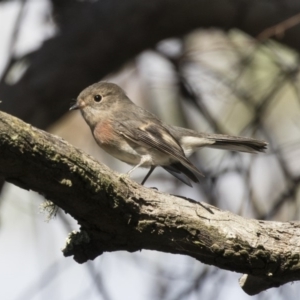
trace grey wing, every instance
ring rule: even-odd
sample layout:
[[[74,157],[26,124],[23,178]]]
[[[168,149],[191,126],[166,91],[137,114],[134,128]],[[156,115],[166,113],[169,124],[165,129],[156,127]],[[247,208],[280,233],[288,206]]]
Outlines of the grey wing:
[[[118,124],[118,129],[119,133],[125,137],[133,142],[142,146],[145,144],[166,154],[170,155],[173,160],[178,162],[190,170],[198,174],[203,176],[199,170],[187,159],[180,145],[177,141],[168,130],[157,119],[154,119],[149,122],[145,121],[143,122],[135,120],[127,120],[126,122]],[[184,172],[181,169],[180,172]]]

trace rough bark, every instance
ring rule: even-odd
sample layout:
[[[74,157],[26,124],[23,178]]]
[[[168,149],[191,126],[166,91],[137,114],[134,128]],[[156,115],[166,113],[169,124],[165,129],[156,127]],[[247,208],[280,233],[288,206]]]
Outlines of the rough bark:
[[[100,255],[105,251],[127,250],[131,252],[146,249],[190,256],[204,263],[216,266],[220,268],[246,274],[239,282],[247,294],[254,294],[271,287],[276,287],[286,283],[300,279],[300,222],[275,222],[246,219],[227,211],[222,211],[218,208],[189,199],[180,198],[141,186],[128,178],[117,174],[60,138],[35,128],[8,114],[0,112],[0,176],[20,187],[36,191],[52,201],[77,220],[81,228],[79,233],[71,233],[63,252],[65,256],[73,255],[76,262],[83,263]]]

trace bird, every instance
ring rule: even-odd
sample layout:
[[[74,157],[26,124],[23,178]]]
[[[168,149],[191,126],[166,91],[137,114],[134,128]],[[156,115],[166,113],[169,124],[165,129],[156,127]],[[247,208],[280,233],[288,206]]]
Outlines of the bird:
[[[90,128],[96,143],[105,151],[114,157],[134,167],[127,172],[128,176],[138,167],[151,168],[141,183],[143,185],[156,167],[160,166],[181,181],[192,187],[191,181],[197,183],[203,175],[191,162],[188,157],[198,149],[205,147],[251,153],[265,152],[267,145],[265,141],[251,138],[219,134],[200,133],[191,129],[170,125],[165,123],[152,113],[133,103],[121,87],[113,83],[100,81],[89,86],[82,91],[78,96],[75,103],[69,109],[74,110],[79,109],[84,119]]]

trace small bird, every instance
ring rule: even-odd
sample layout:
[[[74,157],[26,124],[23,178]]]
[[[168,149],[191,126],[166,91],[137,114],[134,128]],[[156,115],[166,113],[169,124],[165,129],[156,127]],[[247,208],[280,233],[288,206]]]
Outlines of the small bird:
[[[84,89],[78,96],[75,104],[71,106],[70,110],[80,109],[82,115],[86,122],[89,126],[98,145],[109,154],[122,161],[134,166],[127,174],[129,175],[132,171],[139,167],[151,168],[141,184],[144,184],[155,168],[155,167],[160,166],[187,185],[192,186],[190,181],[199,182],[199,176],[203,176],[199,170],[186,158],[199,148],[207,147],[252,153],[263,152],[266,148],[268,144],[264,141],[255,139],[219,134],[213,134],[199,133],[193,130],[170,125],[164,123],[153,114],[133,103],[119,86],[115,84],[106,82],[98,82]]]

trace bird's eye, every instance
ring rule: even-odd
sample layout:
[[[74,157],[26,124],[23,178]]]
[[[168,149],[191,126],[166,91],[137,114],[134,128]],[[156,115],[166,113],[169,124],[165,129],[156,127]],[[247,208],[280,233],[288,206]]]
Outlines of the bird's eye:
[[[99,102],[102,100],[102,96],[98,94],[94,96],[94,101]]]

